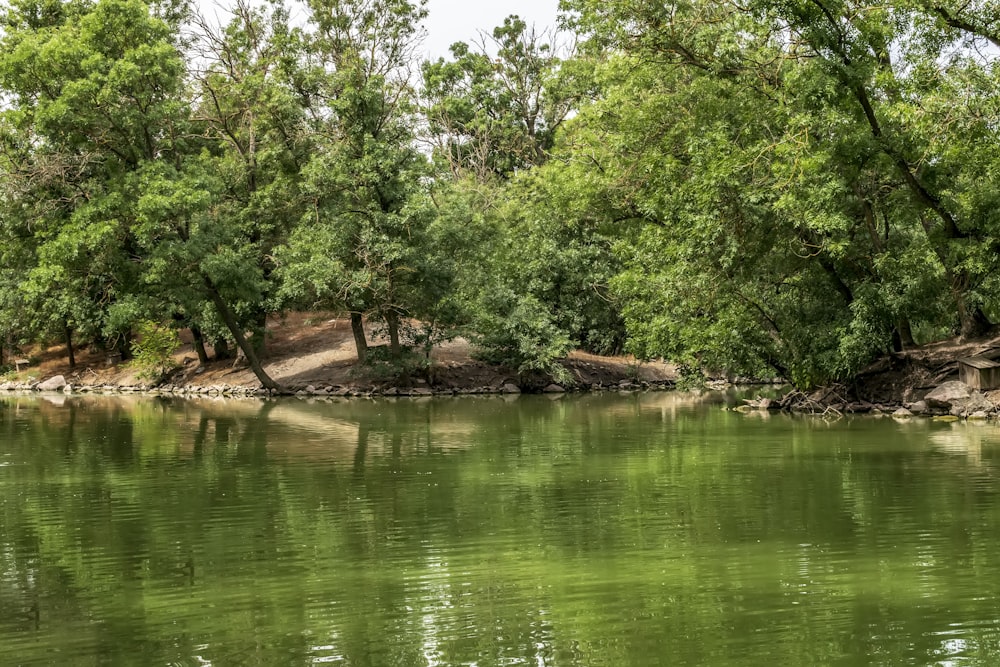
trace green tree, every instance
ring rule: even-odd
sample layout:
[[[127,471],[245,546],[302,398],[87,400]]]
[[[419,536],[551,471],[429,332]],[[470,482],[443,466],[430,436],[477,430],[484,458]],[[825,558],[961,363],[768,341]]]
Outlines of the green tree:
[[[535,30],[516,15],[511,15],[477,46],[458,42],[451,46],[452,59],[424,63],[422,70],[426,113],[436,156],[455,176],[470,172],[481,182],[493,178],[508,178],[516,172],[544,163],[557,131],[571,109],[579,91],[561,68],[565,60],[557,55],[552,36]]]
[[[174,123],[184,108],[178,96],[183,83],[183,67],[173,38],[174,27],[152,16],[146,5],[130,0],[106,0],[92,4],[84,2],[52,3],[16,2],[6,7],[0,62],[0,85],[9,102],[2,114],[3,157],[7,174],[5,223],[8,237],[18,239],[24,261],[18,288],[33,321],[28,325],[36,335],[65,332],[72,362],[72,331],[116,335],[123,346],[128,331],[114,328],[111,310],[126,299],[137,281],[136,257],[138,249],[129,228],[134,219],[129,205],[138,197],[135,175],[141,164],[177,148]]]
[[[620,252],[629,269],[617,280],[637,353],[738,369],[771,367],[803,384],[848,377],[890,344],[906,344],[916,332],[936,332],[949,322],[967,336],[987,328],[995,268],[995,225],[985,189],[971,175],[991,172],[993,160],[976,147],[996,145],[995,133],[982,122],[981,102],[995,89],[975,58],[946,56],[961,38],[947,25],[905,2],[866,8],[843,2],[692,3],[666,6],[653,3],[597,3],[582,1],[564,3],[577,11],[576,25],[591,37],[590,49],[618,51],[605,70],[604,98],[582,112],[572,128],[583,140],[566,158],[591,167],[591,176],[603,185],[625,231]]]
[[[427,163],[415,144],[416,109],[410,79],[413,51],[419,40],[418,26],[425,14],[422,3],[348,0],[312,0],[308,3],[310,28],[305,37],[305,60],[309,71],[302,84],[308,95],[313,150],[303,170],[303,190],[308,208],[281,255],[286,299],[349,311],[359,359],[364,362],[368,348],[362,318],[368,314],[386,322],[393,357],[401,354],[400,317],[414,314],[423,277],[418,272],[418,258],[429,220],[423,180]]]

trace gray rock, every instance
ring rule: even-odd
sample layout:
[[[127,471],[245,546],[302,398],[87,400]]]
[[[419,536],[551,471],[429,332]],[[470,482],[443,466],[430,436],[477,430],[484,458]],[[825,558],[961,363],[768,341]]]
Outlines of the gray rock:
[[[984,412],[989,413],[996,410],[996,406],[979,391],[972,391],[970,395],[967,399],[961,399],[957,398],[953,400],[948,411],[950,414],[961,417],[967,416],[976,412]]]
[[[971,388],[965,383],[958,381],[950,381],[942,384],[929,392],[924,399],[929,407],[934,408],[949,408],[957,404],[964,406],[968,401],[972,394]]]
[[[516,385],[512,383],[506,383],[501,387],[503,394],[517,394],[521,393],[521,389]]]
[[[63,375],[57,375],[36,385],[36,390],[48,392],[53,391],[61,391],[67,384],[67,383]]]
[[[928,411],[928,406],[925,401],[921,400],[914,403],[909,406],[909,410],[914,414],[922,414]]]
[[[565,393],[565,388],[557,384],[554,383],[547,386],[543,389],[543,393]]]
[[[905,408],[901,407],[891,414],[894,417],[909,417],[913,416],[913,412]]]
[[[63,393],[68,395],[73,393],[74,390],[72,386],[73,385],[67,384],[62,389]]]
[[[981,411],[989,413],[995,410],[996,406],[984,395],[978,391],[974,391],[965,405],[965,409],[968,414]]]
[[[985,411],[976,411],[968,416],[969,420],[979,421],[988,419],[988,413]]]

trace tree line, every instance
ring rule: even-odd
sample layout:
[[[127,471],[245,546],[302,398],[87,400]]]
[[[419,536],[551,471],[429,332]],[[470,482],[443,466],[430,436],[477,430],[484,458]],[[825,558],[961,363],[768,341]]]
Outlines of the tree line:
[[[384,332],[392,360],[459,332],[472,338],[487,357],[524,371],[554,372],[570,348],[617,352],[746,374],[779,374],[802,386],[849,378],[880,353],[952,335],[975,336],[989,331],[997,314],[1000,81],[1000,6],[997,2],[784,0],[666,2],[563,0],[563,33],[540,33],[513,15],[476,44],[455,43],[448,58],[419,61],[424,3],[401,0],[307,0],[295,5],[237,0],[220,26],[199,16],[184,0],[10,0],[2,9],[0,52],[0,336],[6,343],[64,338],[71,360],[75,343],[87,342],[126,354],[142,323],[190,329],[200,358],[239,347],[265,388],[277,388],[260,363],[267,314],[289,309],[331,309],[349,314],[360,360],[368,358],[365,325]]]

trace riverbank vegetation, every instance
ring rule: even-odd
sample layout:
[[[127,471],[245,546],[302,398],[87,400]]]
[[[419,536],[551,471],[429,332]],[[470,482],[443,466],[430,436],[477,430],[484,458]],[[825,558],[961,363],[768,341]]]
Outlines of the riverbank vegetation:
[[[953,336],[980,337],[999,315],[997,264],[1000,260],[1000,66],[1000,8],[993,2],[894,0],[870,6],[843,0],[751,0],[743,3],[565,0],[563,33],[540,33],[513,16],[478,45],[455,44],[448,59],[418,61],[423,5],[397,0],[308,0],[300,5],[235,3],[221,26],[204,19],[182,2],[126,0],[10,0],[3,9],[0,45],[0,338],[5,346],[60,337],[72,363],[74,346],[85,341],[127,358],[142,325],[189,329],[202,362],[238,347],[264,388],[278,388],[261,363],[268,314],[286,310],[335,310],[349,315],[359,361],[369,359],[367,327],[383,331],[392,360],[462,333],[485,357],[525,372],[555,372],[570,349],[670,359],[686,366],[760,377],[784,376],[802,388],[851,378],[883,353]]]

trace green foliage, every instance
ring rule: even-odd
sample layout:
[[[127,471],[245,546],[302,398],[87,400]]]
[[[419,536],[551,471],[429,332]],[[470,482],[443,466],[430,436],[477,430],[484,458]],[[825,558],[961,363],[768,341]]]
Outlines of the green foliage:
[[[429,371],[432,363],[429,358],[408,347],[404,348],[399,356],[393,355],[388,345],[377,345],[369,348],[365,363],[355,371],[368,380],[383,384],[410,384],[414,379],[419,378],[429,379]]]
[[[156,383],[160,381],[170,372],[177,368],[177,364],[173,357],[174,352],[180,347],[181,343],[178,333],[175,329],[159,324],[150,320],[140,322],[137,328],[137,336],[131,347],[133,358],[131,365],[138,370],[139,377]]]
[[[548,166],[537,175],[534,171],[502,184],[483,184],[470,177],[437,189],[434,199],[438,204],[438,218],[432,229],[442,247],[450,249],[454,291],[447,303],[453,308],[452,317],[463,323],[470,338],[481,347],[483,357],[525,372],[563,373],[559,362],[571,348],[580,345],[605,352],[620,344],[621,326],[606,286],[618,267],[608,251],[610,243],[592,228],[583,226],[567,216],[559,197],[572,198],[567,188],[547,180]]]
[[[584,52],[608,54],[599,71],[601,96],[569,123],[556,159],[584,172],[603,199],[588,215],[623,226],[617,250],[625,268],[613,281],[629,331],[629,348],[642,357],[664,356],[683,363],[754,374],[771,369],[803,386],[848,378],[907,335],[977,334],[995,308],[998,239],[992,188],[977,176],[996,172],[996,127],[982,124],[982,101],[996,98],[996,75],[982,76],[989,63],[955,46],[989,37],[987,21],[972,8],[959,21],[919,3],[886,3],[860,13],[841,3],[691,3],[667,7],[651,3],[601,3],[581,0],[564,3],[577,12],[571,22],[588,37]]]
[[[139,0],[12,2],[0,18],[0,334],[22,340],[55,338],[127,340],[140,320],[173,321],[235,340],[265,386],[272,386],[248,341],[261,341],[268,311],[290,307],[343,310],[377,324],[397,343],[410,317],[427,323],[424,358],[435,339],[461,330],[479,343],[487,357],[527,372],[560,373],[559,360],[574,346],[754,375],[782,375],[802,386],[847,379],[884,351],[952,333],[980,335],[1000,313],[1000,156],[997,125],[1000,71],[980,43],[999,43],[989,5],[894,0],[857,11],[851,3],[753,0],[747,3],[565,0],[566,24],[577,31],[573,53],[513,15],[476,46],[456,43],[449,58],[423,64],[420,91],[413,76],[425,3],[388,0],[308,0],[300,22],[281,1],[257,7],[238,0],[221,29],[188,14],[183,3],[144,4]]]
[[[452,59],[424,63],[422,71],[427,114],[434,143],[436,160],[454,174],[469,174],[481,181],[510,178],[517,172],[543,163],[554,142],[555,132],[569,112],[576,91],[564,81],[556,82],[562,60],[554,53],[553,35],[541,34],[513,14],[492,31],[491,38],[476,47],[459,41],[451,47]]]

